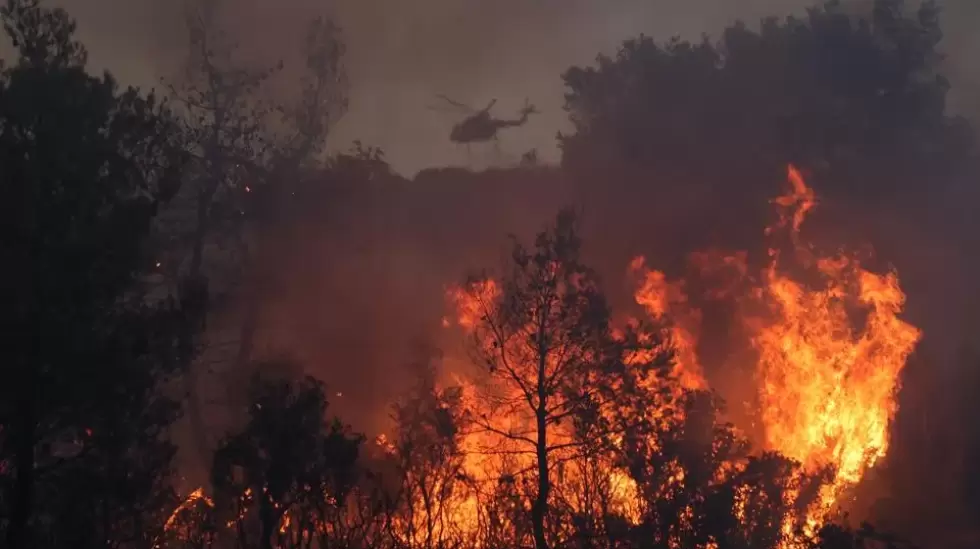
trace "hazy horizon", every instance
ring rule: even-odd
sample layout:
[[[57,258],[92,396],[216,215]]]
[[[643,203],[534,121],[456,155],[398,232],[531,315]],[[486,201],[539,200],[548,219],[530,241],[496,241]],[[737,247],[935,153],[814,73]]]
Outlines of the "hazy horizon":
[[[303,23],[318,14],[330,14],[343,29],[348,51],[346,59],[351,85],[349,110],[330,139],[330,148],[344,150],[357,138],[369,145],[381,147],[396,170],[408,176],[428,166],[478,164],[491,153],[488,147],[473,147],[472,154],[448,141],[450,126],[460,118],[452,112],[433,112],[434,94],[441,93],[468,104],[481,106],[496,97],[495,115],[511,117],[527,98],[543,111],[523,127],[501,134],[501,150],[512,159],[535,147],[544,161],[557,159],[556,133],[566,127],[561,73],[572,65],[590,64],[598,53],[612,53],[623,40],[644,33],[660,40],[675,36],[696,41],[704,33],[714,36],[739,18],[753,25],[766,16],[801,15],[812,0],[689,0],[682,2],[659,0],[543,0],[538,2],[462,0],[417,0],[410,5],[394,0],[283,0],[274,4],[260,0],[239,0],[229,19],[241,41],[244,50],[271,59],[295,56]],[[57,0],[78,19],[80,39],[89,47],[93,68],[110,70],[123,81],[151,87],[177,71],[184,48],[181,3],[156,0]],[[980,89],[980,72],[968,64],[973,52],[980,53],[980,39],[970,28],[980,15],[980,3],[967,0],[947,0],[943,3],[947,71],[953,83],[953,108],[970,114],[979,111],[972,99]]]

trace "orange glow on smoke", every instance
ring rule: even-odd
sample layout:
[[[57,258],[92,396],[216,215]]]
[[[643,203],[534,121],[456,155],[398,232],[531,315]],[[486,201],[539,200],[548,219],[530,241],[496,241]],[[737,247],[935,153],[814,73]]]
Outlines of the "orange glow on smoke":
[[[856,258],[841,253],[822,258],[801,242],[800,231],[807,216],[816,206],[816,195],[796,168],[788,168],[789,193],[772,201],[779,214],[778,222],[764,231],[768,237],[788,236],[793,265],[812,273],[819,282],[804,285],[785,272],[780,247],[773,243],[768,264],[756,276],[748,270],[745,252],[729,254],[706,253],[692,254],[692,262],[706,278],[724,271],[744,284],[715,284],[705,297],[735,299],[739,321],[746,330],[756,354],[755,373],[758,409],[764,440],[756,441],[758,449],[775,451],[802,464],[808,472],[831,469],[831,477],[808,510],[802,524],[786,523],[783,530],[787,534],[800,528],[811,536],[842,502],[841,497],[887,454],[889,427],[897,408],[896,397],[901,372],[922,333],[899,317],[905,301],[896,273],[877,274],[863,268]],[[636,282],[635,301],[651,319],[663,325],[675,352],[672,377],[680,389],[697,390],[710,389],[698,353],[702,313],[690,303],[683,280],[671,281],[662,272],[648,268],[646,258],[636,257],[628,267]],[[483,457],[467,457],[467,469],[477,475],[501,468],[500,460],[485,456],[485,449],[507,447],[507,434],[529,432],[528,418],[516,413],[494,433],[473,434],[466,442],[472,452]],[[449,294],[456,308],[458,325],[471,332],[501,292],[495,280],[488,280],[464,290],[456,288]],[[616,504],[621,511],[634,505],[636,487],[626,473],[610,468],[608,475],[615,483]],[[662,380],[650,385],[652,408],[669,406],[662,393]],[[744,505],[749,495],[741,492],[735,506]],[[556,442],[569,434],[552,429]],[[523,466],[529,466],[532,456],[525,454]]]
[[[690,255],[697,280],[671,280],[639,256],[627,267],[635,282],[634,301],[663,333],[675,353],[668,375],[634,379],[645,404],[628,411],[600,409],[595,414],[604,419],[636,413],[654,427],[638,444],[652,454],[667,446],[662,434],[683,425],[685,409],[678,405],[689,392],[713,389],[701,355],[703,312],[697,308],[701,299],[731,301],[750,350],[756,419],[762,424],[755,451],[774,451],[801,464],[806,472],[831,471],[816,498],[805,497],[802,481],[790,480],[785,493],[775,495],[744,483],[735,485],[731,511],[746,532],[766,520],[785,535],[782,548],[791,549],[795,531],[810,536],[833,515],[848,493],[887,453],[901,371],[922,333],[899,317],[905,301],[896,273],[877,274],[863,268],[857,258],[843,253],[821,256],[801,240],[801,227],[816,205],[816,196],[798,170],[788,168],[789,193],[771,201],[780,217],[764,234],[772,240],[763,268],[750,269],[747,253],[702,252]],[[466,545],[483,548],[491,543],[479,533],[501,522],[501,516],[528,517],[532,503],[527,481],[535,472],[536,419],[529,407],[536,396],[491,376],[442,371],[441,385],[456,387],[467,427],[459,432],[458,470],[451,455],[436,455],[434,467],[420,472],[404,471],[403,484],[426,488],[404,496],[406,509],[395,510],[385,522],[385,531],[397,545],[425,548]],[[650,513],[650,501],[678,501],[686,482],[698,477],[719,485],[747,469],[746,460],[735,457],[708,471],[687,470],[676,458],[658,463],[653,496],[643,493],[629,470],[607,448],[588,454],[577,453],[574,421],[550,424],[546,440],[554,466],[553,493],[561,492],[566,516],[591,517],[615,515],[636,526]],[[444,328],[460,327],[486,355],[500,356],[505,378],[530,380],[561,367],[555,352],[536,362],[534,327],[518,327],[518,337],[494,338],[494,313],[501,306],[505,288],[489,278],[447,292],[454,313],[440,320]],[[682,503],[676,508],[677,519],[661,543],[674,549],[696,528],[695,503]],[[398,437],[378,436],[372,449],[395,461],[438,446],[401,446]],[[797,501],[811,502],[799,517],[789,513],[776,521],[759,516],[760,503],[791,505]],[[167,524],[169,533],[178,530],[179,518],[196,506],[213,506],[198,489],[176,509]],[[302,527],[305,517],[286,509],[277,527],[281,535]],[[234,529],[257,499],[248,488],[239,498],[240,515],[225,525]],[[651,360],[649,356],[630,356],[621,362],[627,369]],[[698,541],[698,549],[718,549],[718,540]],[[629,443],[621,436],[610,441],[613,450],[621,450]],[[556,523],[554,536],[567,535],[573,526]],[[712,454],[725,455],[714,439],[707,447]],[[520,545],[517,539],[492,542],[498,545]],[[328,533],[335,526],[318,523],[317,527]],[[503,529],[519,530],[517,523]]]
[[[905,299],[896,273],[878,274],[863,269],[857,259],[844,254],[820,257],[800,241],[800,228],[816,204],[815,195],[796,168],[789,167],[790,192],[772,201],[779,211],[779,221],[765,231],[770,237],[787,230],[796,265],[814,272],[820,282],[807,286],[783,272],[779,248],[770,249],[770,264],[739,298],[741,321],[751,335],[751,344],[758,354],[756,368],[759,414],[764,432],[764,447],[802,463],[810,471],[831,467],[833,475],[807,516],[805,528],[811,532],[829,516],[846,490],[860,481],[868,470],[887,454],[890,424],[897,409],[896,395],[902,370],[921,335],[918,329],[899,318]],[[645,271],[645,278],[636,293],[636,300],[654,318],[676,315],[671,331],[678,350],[677,370],[687,377],[698,371],[695,333],[701,319],[698,311],[689,308],[680,283],[668,283],[658,271]],[[744,264],[744,259],[729,255],[724,261],[728,266]],[[854,308],[866,315],[862,323],[855,320]],[[634,272],[643,267],[640,257],[632,263]],[[759,315],[760,306],[769,314]]]
[[[812,511],[810,520],[819,520],[848,488],[861,480],[867,470],[887,454],[889,427],[897,408],[896,396],[903,367],[921,335],[920,330],[898,318],[906,300],[896,273],[876,274],[862,268],[856,259],[845,255],[814,258],[807,249],[799,248],[798,232],[806,213],[814,207],[814,196],[795,169],[789,169],[794,192],[775,201],[782,208],[781,225],[791,219],[792,235],[798,257],[816,268],[824,285],[811,291],[778,271],[779,255],[774,253],[772,265],[765,273],[765,292],[774,321],[755,332],[752,342],[759,353],[760,405],[767,446],[810,467],[833,467],[834,477],[821,496],[822,508]],[[849,312],[849,307],[857,307],[867,316],[860,325]]]

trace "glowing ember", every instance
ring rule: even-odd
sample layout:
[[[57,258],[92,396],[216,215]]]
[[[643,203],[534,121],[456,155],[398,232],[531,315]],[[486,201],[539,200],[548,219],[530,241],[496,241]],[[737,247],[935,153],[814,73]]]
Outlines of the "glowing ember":
[[[191,540],[198,519],[192,516],[196,509],[202,508],[209,509],[214,507],[213,501],[204,493],[203,488],[197,488],[185,497],[169,516],[164,525],[164,534],[173,541],[186,542]],[[152,546],[156,549],[167,546],[162,540],[158,539],[153,542]]]

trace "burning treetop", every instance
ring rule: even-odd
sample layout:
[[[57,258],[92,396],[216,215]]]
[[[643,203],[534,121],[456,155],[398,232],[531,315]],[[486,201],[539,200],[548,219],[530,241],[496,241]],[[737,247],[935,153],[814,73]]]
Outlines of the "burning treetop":
[[[712,392],[729,389],[715,382],[701,355],[704,313],[689,281],[674,281],[646,267],[641,256],[629,265],[638,282],[634,298],[650,318],[615,323],[591,271],[579,263],[575,224],[565,215],[529,249],[516,247],[511,271],[500,278],[478,280],[450,291],[458,326],[470,336],[480,375],[434,371],[396,410],[397,436],[379,438],[375,453],[398,487],[382,487],[384,507],[362,506],[376,495],[370,485],[349,484],[343,502],[327,489],[295,484],[306,500],[324,503],[308,509],[272,494],[263,482],[239,491],[240,516],[229,524],[245,525],[252,515],[279,517],[265,529],[283,536],[315,532],[325,540],[344,535],[352,520],[362,534],[398,545],[431,549],[449,544],[550,547],[584,535],[605,537],[612,543],[652,543],[672,548],[762,547],[791,549],[812,541],[846,501],[847,493],[886,455],[900,373],[920,336],[919,330],[898,318],[905,299],[894,273],[875,275],[848,254],[820,256],[798,236],[816,197],[797,171],[790,167],[791,193],[773,200],[780,218],[765,234],[788,236],[786,246],[772,245],[765,267],[753,273],[746,253],[707,252],[691,255],[709,300],[730,300],[752,351],[755,415],[762,427],[753,441],[721,419],[723,411]],[[814,276],[808,285],[788,273],[790,267]],[[186,512],[203,497],[196,492],[174,515]],[[452,387],[441,387],[437,380],[449,377]]]
[[[695,254],[704,277],[726,271],[727,287],[710,289],[713,298],[725,297],[737,302],[738,320],[749,335],[751,347],[755,350],[756,414],[761,424],[763,437],[756,445],[799,462],[807,473],[825,479],[816,494],[803,483],[787,488],[786,502],[803,510],[799,516],[787,515],[781,530],[786,537],[801,528],[810,535],[836,512],[847,490],[887,453],[889,427],[895,413],[900,373],[920,336],[920,330],[898,318],[905,301],[895,273],[880,275],[862,268],[856,258],[843,253],[822,257],[800,241],[800,227],[816,204],[815,195],[795,168],[789,167],[790,192],[772,201],[780,214],[778,222],[764,231],[773,241],[768,264],[758,275],[751,275],[744,254]],[[685,392],[712,388],[697,356],[702,313],[689,302],[683,281],[669,281],[662,272],[647,269],[641,256],[629,266],[639,281],[635,300],[662,329],[672,349],[672,366],[666,376],[645,377],[640,386],[648,392],[646,415],[659,416],[661,427],[683,424]],[[459,312],[459,326],[478,335],[477,345],[508,360],[504,380],[525,388],[541,379],[532,370],[522,372],[521,356],[513,355],[494,330],[494,316],[508,306],[510,295],[495,280],[484,280],[451,293]],[[481,442],[481,448],[498,447],[520,436],[532,439],[541,432],[540,424],[511,410],[505,421],[521,425],[487,429],[479,436],[501,439]],[[557,423],[544,436],[554,447],[570,448],[581,433]],[[788,266],[814,273],[817,283],[806,285],[787,274]],[[617,490],[621,509],[638,496],[633,485]],[[631,480],[612,458],[606,463],[610,477]],[[746,470],[741,458],[715,474],[723,476]],[[788,236],[790,253],[784,258],[774,236]],[[549,357],[564,357],[539,348],[547,378]],[[612,406],[598,408],[608,418],[623,411]],[[645,443],[653,448],[663,443],[651,432]],[[683,467],[670,476],[682,483]],[[479,410],[488,400],[474,399],[473,406]],[[527,452],[525,469],[531,469],[532,452]],[[475,469],[486,469],[487,463],[473,461]],[[625,443],[621,436],[611,438],[620,445]],[[579,454],[558,459],[569,460],[583,457]],[[537,474],[546,476],[547,464]],[[854,310],[865,316],[860,323]],[[520,392],[508,396],[521,400]],[[674,415],[662,415],[671,408]],[[478,415],[488,417],[484,409]]]

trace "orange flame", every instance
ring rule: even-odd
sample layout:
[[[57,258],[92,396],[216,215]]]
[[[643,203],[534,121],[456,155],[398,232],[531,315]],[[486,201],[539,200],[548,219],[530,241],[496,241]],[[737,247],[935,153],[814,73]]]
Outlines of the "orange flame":
[[[816,206],[816,196],[795,167],[788,167],[789,193],[772,201],[779,209],[779,221],[765,232],[771,236],[781,229],[788,231],[795,256],[806,268],[815,268],[823,286],[811,289],[781,271],[778,247],[770,249],[771,262],[756,285],[740,296],[741,320],[750,333],[751,343],[759,355],[756,366],[759,412],[763,426],[765,447],[802,463],[810,471],[829,468],[833,476],[805,520],[810,532],[826,519],[845,491],[856,483],[887,453],[889,425],[897,409],[896,397],[901,371],[922,333],[899,317],[905,301],[896,273],[876,274],[862,268],[857,260],[844,254],[815,258],[812,251],[800,242],[799,232],[807,216]],[[683,372],[699,372],[696,347],[700,313],[688,306],[680,283],[667,282],[661,272],[647,270],[634,298],[655,319],[675,314],[672,332],[677,352],[677,369]],[[744,261],[732,255],[716,265],[739,265]],[[633,272],[643,271],[644,258],[637,258],[630,267]],[[856,321],[854,309],[864,314],[863,322]],[[763,319],[756,312],[761,304],[767,313]]]
[[[848,488],[854,486],[887,452],[889,426],[897,409],[896,397],[900,373],[922,333],[899,317],[906,299],[894,272],[881,275],[863,269],[855,258],[841,254],[820,258],[800,242],[800,231],[807,216],[816,206],[816,196],[796,167],[788,167],[789,193],[772,201],[779,211],[779,221],[764,232],[771,237],[784,230],[801,266],[815,271],[821,282],[817,287],[806,286],[781,270],[778,246],[771,248],[769,264],[755,281],[750,280],[745,252],[724,256],[713,252],[691,255],[702,276],[728,273],[751,284],[738,290],[730,277],[714,284],[705,297],[713,299],[734,298],[740,307],[740,319],[757,354],[755,366],[758,413],[763,429],[762,449],[774,451],[801,463],[808,472],[830,469],[831,478],[807,513],[803,524],[785,523],[786,535],[801,527],[811,535],[828,518]],[[701,390],[710,388],[697,351],[702,315],[689,300],[684,281],[669,281],[663,272],[647,269],[645,257],[636,257],[629,266],[638,285],[633,298],[651,318],[665,327],[675,352],[672,378],[682,390]],[[491,280],[450,292],[460,326],[471,332],[501,291],[495,281]],[[626,473],[610,470],[622,510],[635,498],[635,485]],[[662,398],[662,379],[650,385],[651,402],[662,408],[672,404]],[[491,440],[469,441],[470,449],[500,446],[501,440]],[[492,464],[470,458],[466,461],[472,470],[486,472]],[[861,311],[865,320],[858,322],[853,310]],[[516,423],[501,429],[520,429]]]
[[[886,455],[902,369],[922,334],[917,328],[899,318],[906,300],[896,273],[877,274],[863,268],[857,258],[841,253],[821,258],[800,240],[801,227],[816,204],[816,195],[795,167],[788,168],[789,193],[772,200],[779,212],[778,222],[764,231],[769,237],[785,230],[799,267],[810,270],[818,282],[806,284],[789,276],[775,243],[760,277],[751,277],[745,252],[728,255],[711,252],[692,254],[692,262],[707,285],[703,298],[733,301],[753,352],[754,389],[762,433],[756,445],[799,462],[808,472],[830,470],[830,478],[803,516],[772,523],[790,539],[798,529],[811,536],[828,519],[850,490]],[[529,500],[519,477],[534,469],[534,454],[525,444],[534,435],[534,419],[522,402],[530,398],[515,387],[457,373],[451,376],[472,426],[460,432],[461,469],[419,480],[440,496],[434,503],[429,493],[410,497],[407,510],[390,518],[391,534],[402,544],[421,547],[443,546],[444,536],[482,547],[476,532],[497,520],[486,505],[508,506],[515,517],[529,515]],[[666,333],[675,353],[670,376],[637,380],[650,405],[644,410],[629,410],[668,430],[684,418],[676,404],[686,391],[710,389],[711,372],[705,370],[699,347],[703,317],[686,281],[670,281],[663,272],[649,269],[644,257],[636,257],[628,267],[636,282],[634,300]],[[555,490],[570,493],[583,486],[602,487],[601,503],[567,496],[563,501],[573,515],[592,516],[611,511],[637,525],[647,511],[637,483],[625,467],[599,451],[583,459],[570,450],[574,425],[556,424],[549,427],[547,444],[555,449]],[[455,310],[455,324],[473,336],[493,320],[492,314],[503,291],[496,281],[489,279],[447,292]],[[773,495],[744,484],[736,485],[732,512],[748,530],[757,501],[788,504],[803,498],[801,484],[793,479],[784,494]],[[656,498],[671,500],[695,474],[675,459],[659,464]],[[695,510],[690,503],[680,506],[665,545],[676,548],[695,525]],[[521,345],[528,338],[515,338],[492,353],[504,355],[515,367],[510,376],[522,375],[521,364],[531,356]],[[200,489],[190,494],[167,521],[167,532],[175,531],[179,517],[195,504],[212,505]],[[720,483],[747,469],[734,457],[704,478]],[[382,433],[375,441],[375,449],[391,459],[402,449]],[[306,519],[285,509],[278,527],[285,534]],[[238,522],[255,498],[250,487],[240,497]],[[652,434],[639,445],[656,451],[661,442]],[[699,542],[702,549],[718,549],[717,539]],[[454,320],[446,316],[441,325],[451,327]],[[477,345],[491,346],[494,342],[478,340]],[[641,362],[651,357],[632,357]]]
[[[683,389],[705,389],[706,385],[697,353],[697,327],[701,321],[700,312],[690,307],[682,282],[674,283],[668,282],[663,272],[645,269],[645,258],[641,256],[634,259],[630,265],[630,271],[641,280],[635,295],[636,302],[643,307],[649,316],[660,323],[672,318],[673,324],[668,329],[671,342],[676,353],[673,373]]]
[[[890,424],[897,409],[896,397],[902,369],[921,335],[920,330],[899,318],[905,301],[896,273],[876,274],[862,268],[856,259],[841,255],[815,260],[824,287],[812,291],[778,271],[778,259],[766,270],[764,290],[774,321],[756,331],[751,342],[759,353],[760,405],[767,446],[812,468],[832,467],[834,477],[821,496],[821,508],[811,511],[810,522],[822,519],[846,489],[860,481],[868,470],[887,454]],[[782,220],[792,219],[793,243],[799,248],[798,233],[807,213],[814,207],[814,194],[805,184],[797,169],[789,168],[793,193],[775,201],[789,211],[782,214]],[[866,315],[862,323],[854,320],[853,308]]]
[[[187,495],[172,512],[165,522],[163,530],[165,534],[174,538],[180,541],[185,541],[189,536],[189,530],[188,525],[184,523],[187,514],[192,513],[193,509],[201,505],[207,508],[213,508],[214,504],[212,500],[205,494],[203,488],[199,487]],[[162,540],[158,539],[153,542],[152,546],[156,549],[164,546]]]

